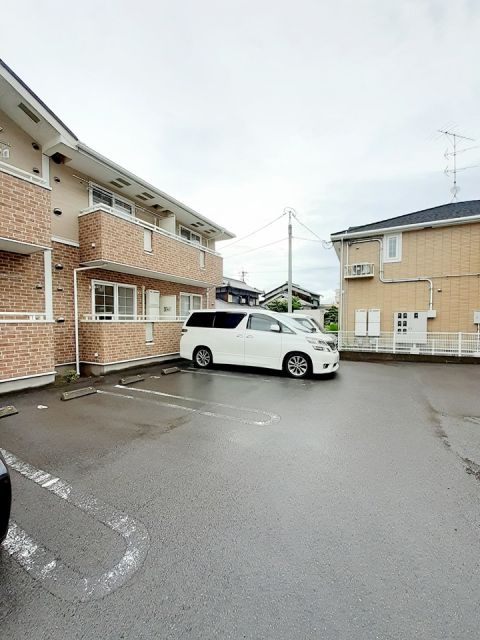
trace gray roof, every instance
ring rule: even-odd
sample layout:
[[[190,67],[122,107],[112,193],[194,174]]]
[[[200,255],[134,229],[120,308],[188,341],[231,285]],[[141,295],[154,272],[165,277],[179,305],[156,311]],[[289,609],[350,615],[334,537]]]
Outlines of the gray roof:
[[[234,288],[246,291],[258,293],[262,293],[263,292],[247,284],[243,281],[236,279],[224,276],[221,287],[225,287],[229,286]]]
[[[379,229],[384,229],[392,227],[403,226],[441,221],[453,220],[458,218],[480,216],[480,200],[470,200],[472,201],[455,202],[387,219],[376,222],[358,226],[349,227],[348,229],[334,233],[333,236],[341,234],[372,231]]]
[[[286,281],[285,283],[265,293],[265,299],[267,299],[277,294],[277,293],[286,292],[288,288],[288,284]],[[298,291],[304,293],[313,297],[319,297],[320,294],[310,291],[299,285],[292,283],[292,291]]]

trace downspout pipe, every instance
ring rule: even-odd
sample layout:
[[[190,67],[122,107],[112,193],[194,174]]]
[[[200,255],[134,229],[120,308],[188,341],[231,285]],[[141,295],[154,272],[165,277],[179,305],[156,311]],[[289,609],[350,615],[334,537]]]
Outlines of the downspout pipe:
[[[75,339],[75,353],[76,371],[77,375],[80,375],[80,365],[79,342],[79,330],[78,307],[78,300],[77,273],[89,270],[101,268],[104,264],[108,264],[108,263],[93,266],[81,267],[74,269],[73,285],[74,301],[74,317]]]
[[[433,310],[433,283],[432,279],[426,277],[391,279],[385,279],[384,276],[383,253],[383,242],[381,238],[368,238],[370,239],[358,240],[352,240],[351,244],[365,243],[375,241],[379,243],[379,280],[383,283],[389,284],[390,283],[424,282],[429,283],[429,298],[428,309],[429,311]]]

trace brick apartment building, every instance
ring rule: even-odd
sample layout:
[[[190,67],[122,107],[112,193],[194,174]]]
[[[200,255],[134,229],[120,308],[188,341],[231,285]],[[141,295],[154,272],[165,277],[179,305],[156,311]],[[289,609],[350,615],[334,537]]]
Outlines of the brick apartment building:
[[[178,353],[182,320],[190,309],[215,305],[215,286],[222,282],[222,259],[215,249],[216,241],[232,238],[233,234],[84,145],[8,66],[0,60],[0,392],[45,384],[53,381],[57,372],[63,367],[76,368],[95,374],[136,365],[167,360]]]

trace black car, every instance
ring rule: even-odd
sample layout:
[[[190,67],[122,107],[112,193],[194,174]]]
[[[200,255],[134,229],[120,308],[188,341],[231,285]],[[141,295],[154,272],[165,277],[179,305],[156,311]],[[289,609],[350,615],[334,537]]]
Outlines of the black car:
[[[0,544],[5,538],[7,533],[11,506],[11,486],[9,472],[5,462],[0,453]]]

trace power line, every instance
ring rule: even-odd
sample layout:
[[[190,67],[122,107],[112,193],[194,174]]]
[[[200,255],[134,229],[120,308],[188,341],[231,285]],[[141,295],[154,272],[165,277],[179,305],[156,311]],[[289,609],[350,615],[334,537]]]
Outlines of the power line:
[[[232,256],[225,256],[224,259],[231,259],[244,255],[244,254],[252,252],[277,244],[286,240],[286,238],[282,238],[282,239],[271,242],[248,250]]]
[[[285,215],[285,211],[282,214],[274,219],[263,226],[240,238],[236,240],[224,248],[224,249],[228,249],[234,245],[242,241],[263,230],[274,223]]]
[[[323,248],[328,249],[326,248],[331,248],[332,244],[331,242],[326,241],[322,238],[315,232],[302,222],[296,216],[296,221],[303,227],[308,231],[314,235],[322,244]]]

